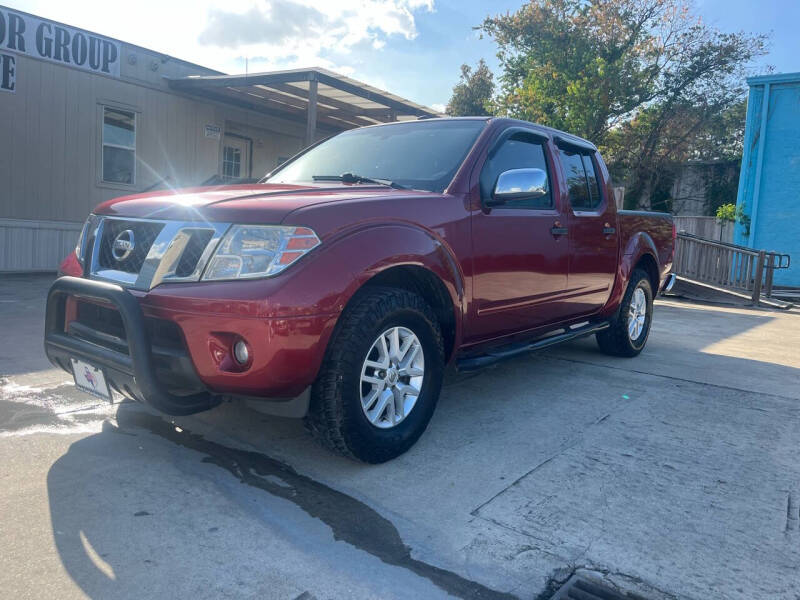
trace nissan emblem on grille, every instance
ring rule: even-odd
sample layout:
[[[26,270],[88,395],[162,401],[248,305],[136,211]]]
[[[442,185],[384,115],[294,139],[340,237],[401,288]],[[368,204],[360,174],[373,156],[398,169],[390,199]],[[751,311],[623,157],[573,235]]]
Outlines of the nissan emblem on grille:
[[[135,247],[135,238],[132,230],[128,229],[123,231],[116,236],[112,244],[112,256],[118,261],[124,261],[131,253]]]
[[[97,226],[97,233],[93,239],[93,245],[90,254],[90,278],[114,282],[131,289],[148,290],[166,281],[198,281],[212,251],[225,233],[230,227],[230,223],[210,223],[194,221],[160,220],[107,217],[101,217]],[[163,259],[169,262],[162,265]]]

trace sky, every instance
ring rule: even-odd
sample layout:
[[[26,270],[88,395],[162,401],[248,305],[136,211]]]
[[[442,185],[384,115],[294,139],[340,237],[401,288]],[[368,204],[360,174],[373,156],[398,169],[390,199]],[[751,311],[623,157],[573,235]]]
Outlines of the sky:
[[[228,73],[255,72],[316,66],[324,67],[442,111],[465,63],[472,65],[484,57],[497,74],[496,47],[490,39],[482,39],[474,29],[486,16],[517,10],[523,0],[495,0],[490,2],[471,0],[197,0],[143,0],[120,2],[113,0],[6,0],[7,6],[125,41]],[[769,35],[771,52],[754,67],[755,72],[765,72],[770,65],[777,72],[800,72],[800,35],[796,34],[800,16],[800,0],[694,0],[695,12],[707,23],[727,32],[742,30]]]

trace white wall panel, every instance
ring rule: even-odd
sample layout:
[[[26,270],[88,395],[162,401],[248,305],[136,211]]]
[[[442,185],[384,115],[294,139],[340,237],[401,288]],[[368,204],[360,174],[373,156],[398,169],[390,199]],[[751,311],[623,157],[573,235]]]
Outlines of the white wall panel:
[[[62,260],[75,248],[83,223],[48,221],[0,219],[0,272],[41,271],[55,271]]]

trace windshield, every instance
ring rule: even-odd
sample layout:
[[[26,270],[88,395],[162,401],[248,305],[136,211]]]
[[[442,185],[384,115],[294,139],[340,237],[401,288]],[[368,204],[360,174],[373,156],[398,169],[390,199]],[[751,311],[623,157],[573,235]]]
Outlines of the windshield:
[[[348,174],[362,179],[385,180],[403,187],[437,192],[441,192],[448,186],[461,163],[486,124],[485,120],[435,120],[406,122],[346,131],[325,141],[280,169],[266,180],[271,183],[288,183],[311,182]]]

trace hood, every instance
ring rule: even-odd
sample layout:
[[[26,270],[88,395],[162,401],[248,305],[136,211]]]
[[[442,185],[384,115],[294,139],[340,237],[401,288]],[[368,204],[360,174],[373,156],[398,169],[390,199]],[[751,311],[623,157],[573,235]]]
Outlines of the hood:
[[[255,184],[162,190],[117,198],[101,204],[93,211],[99,215],[172,220],[265,224],[279,224],[288,215],[296,210],[313,205],[338,201],[427,194],[428,192],[397,190],[384,186],[340,184],[325,183],[317,185]]]

